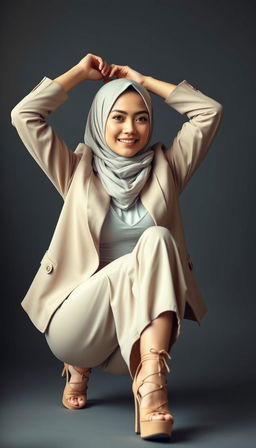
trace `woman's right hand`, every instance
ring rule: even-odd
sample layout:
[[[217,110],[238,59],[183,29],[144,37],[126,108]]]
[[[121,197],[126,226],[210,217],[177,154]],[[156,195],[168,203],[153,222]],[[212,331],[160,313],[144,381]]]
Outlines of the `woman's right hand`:
[[[77,65],[82,72],[84,77],[84,80],[98,80],[102,79],[104,83],[110,81],[110,79],[103,79],[107,77],[111,70],[111,66],[104,59],[99,56],[89,53],[85,56],[85,57],[81,59]]]
[[[80,60],[77,64],[63,74],[54,79],[54,81],[60,84],[66,92],[70,91],[72,89],[80,83],[86,80],[101,80],[105,83],[111,81],[112,79],[108,77],[111,70],[111,66],[104,60],[99,56],[93,55],[95,54],[88,53],[85,57]]]

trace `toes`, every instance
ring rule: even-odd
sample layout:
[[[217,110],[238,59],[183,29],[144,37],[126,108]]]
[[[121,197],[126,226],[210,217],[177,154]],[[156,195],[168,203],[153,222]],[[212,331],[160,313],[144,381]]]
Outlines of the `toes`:
[[[170,414],[166,414],[165,416],[165,420],[169,420],[168,421],[172,420],[172,416]]]
[[[153,419],[158,420],[165,420],[165,415],[161,414],[155,414],[154,416],[153,414]]]
[[[172,420],[172,418],[170,414],[154,414],[152,417],[153,419],[158,420],[168,420],[166,421]]]
[[[69,399],[70,403],[74,406],[79,406],[79,407],[83,405],[84,405],[85,400],[84,399],[83,397],[77,397],[73,396],[75,397],[70,397]]]
[[[77,406],[78,404],[78,402],[77,397],[71,397],[71,400],[70,398],[72,405]]]

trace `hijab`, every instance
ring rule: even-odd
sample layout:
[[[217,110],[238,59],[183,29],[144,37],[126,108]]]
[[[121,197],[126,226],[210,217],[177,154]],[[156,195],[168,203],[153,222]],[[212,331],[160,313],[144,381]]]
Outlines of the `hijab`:
[[[94,172],[98,174],[103,185],[107,191],[115,205],[121,209],[126,210],[134,204],[137,197],[147,180],[150,174],[152,166],[151,163],[154,156],[154,151],[149,144],[151,138],[153,127],[153,118],[152,99],[145,87],[133,80],[125,78],[120,78],[112,80],[104,85],[97,91],[88,114],[85,130],[84,139],[85,144],[91,148],[93,155],[92,163]],[[150,130],[148,142],[138,153],[131,157],[127,157],[120,155],[115,152],[107,145],[104,132],[107,119],[112,107],[117,99],[130,85],[140,94],[149,112],[150,126]]]

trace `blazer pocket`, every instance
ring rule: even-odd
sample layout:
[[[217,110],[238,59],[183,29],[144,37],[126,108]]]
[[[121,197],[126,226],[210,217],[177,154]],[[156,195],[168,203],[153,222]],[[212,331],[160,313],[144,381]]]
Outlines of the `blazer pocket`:
[[[44,273],[49,274],[50,274],[56,269],[57,265],[57,264],[48,254],[48,250],[47,250],[44,255],[40,262],[42,268]]]

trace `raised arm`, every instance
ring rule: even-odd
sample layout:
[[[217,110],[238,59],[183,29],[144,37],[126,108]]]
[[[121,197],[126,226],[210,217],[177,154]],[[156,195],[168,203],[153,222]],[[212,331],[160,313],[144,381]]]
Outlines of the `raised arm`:
[[[187,81],[183,79],[165,100],[166,104],[172,107],[179,113],[187,116],[189,120],[184,123],[172,142],[165,150],[165,155],[174,174],[174,177],[179,193],[181,193],[205,157],[213,141],[220,126],[223,116],[223,106],[217,101],[207,96]]]
[[[29,152],[54,185],[63,198],[66,196],[72,177],[82,155],[71,150],[64,141],[46,121],[47,116],[59,107],[62,103],[68,99],[67,92],[84,80],[92,80],[103,79],[106,74],[109,70],[109,64],[103,61],[101,57],[89,54],[77,64],[65,73],[61,75],[53,80],[47,77],[45,77],[34,87],[32,91],[21,100],[11,111],[11,120],[25,146]]]
[[[204,94],[195,87],[185,80],[176,85],[171,84],[157,80],[151,77],[145,76],[142,84],[149,90],[165,99],[166,103],[180,113],[188,117],[189,121],[185,122],[169,147],[165,148],[165,155],[172,170],[177,188],[180,194],[195,172],[205,157],[220,125],[223,114],[223,108],[220,103]]]
[[[204,94],[186,80],[182,81],[177,85],[159,80],[150,76],[146,76],[136,71],[130,67],[111,64],[110,76],[114,74],[119,77],[126,77],[135,80],[143,85],[148,90],[164,99],[166,103],[180,113],[187,116],[189,120],[185,122],[171,144],[165,150],[165,155],[173,174],[178,191],[181,193],[185,186],[191,178],[205,157],[216,134],[220,125],[223,115],[223,107],[220,103]]]

